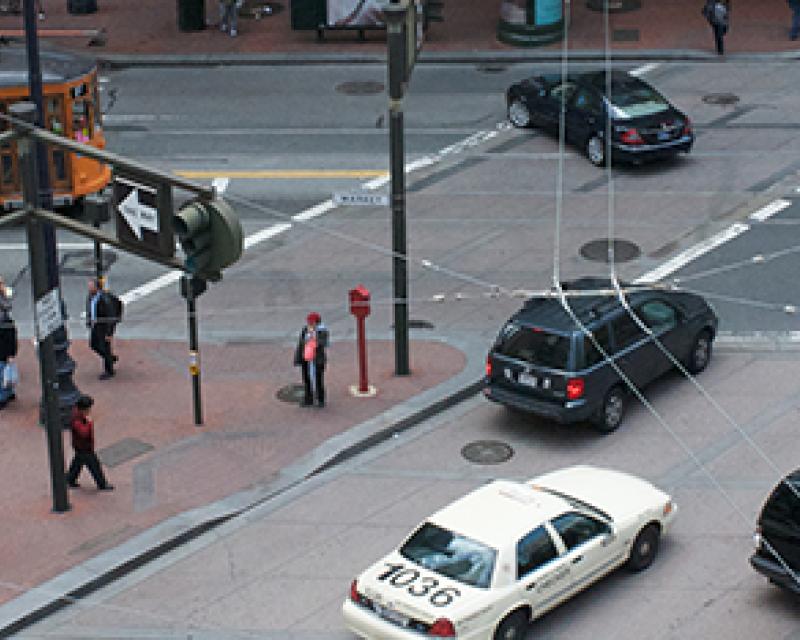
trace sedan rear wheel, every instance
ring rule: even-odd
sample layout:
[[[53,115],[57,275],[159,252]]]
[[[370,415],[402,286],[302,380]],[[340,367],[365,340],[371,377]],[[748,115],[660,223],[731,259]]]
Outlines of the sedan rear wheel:
[[[525,636],[529,623],[528,617],[524,611],[518,610],[506,617],[497,628],[493,636],[493,640],[522,640]]]
[[[604,399],[603,404],[593,422],[594,426],[602,433],[610,433],[616,430],[621,423],[624,414],[625,406],[625,394],[623,390],[620,386],[616,386],[609,390]]]
[[[508,117],[513,126],[520,128],[526,128],[531,126],[532,122],[530,112],[526,104],[519,98],[515,98],[508,107]]]
[[[696,337],[691,349],[689,356],[688,368],[691,374],[697,374],[703,371],[708,365],[710,361],[712,352],[712,339],[709,331],[702,331]]]
[[[637,572],[641,571],[649,567],[654,560],[657,554],[660,538],[660,533],[658,527],[653,524],[649,524],[640,531],[633,543],[627,563],[627,567],[632,571]]]
[[[605,141],[599,136],[594,134],[587,140],[586,147],[586,154],[592,164],[596,166],[604,166],[606,162],[606,156]]]

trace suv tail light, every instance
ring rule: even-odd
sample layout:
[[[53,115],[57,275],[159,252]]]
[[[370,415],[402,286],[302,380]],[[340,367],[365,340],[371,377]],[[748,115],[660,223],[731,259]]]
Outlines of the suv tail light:
[[[687,117],[683,128],[682,133],[683,136],[687,136],[692,134],[691,120]]]
[[[576,400],[583,396],[585,387],[584,378],[571,378],[567,380],[566,393],[567,399],[572,400]]]
[[[456,635],[454,625],[449,619],[443,618],[438,618],[428,630],[428,636],[441,637],[455,637]]]
[[[487,378],[491,378],[492,372],[492,366],[491,355],[487,355],[486,367],[485,368],[486,376]]]
[[[645,143],[644,141],[638,132],[635,128],[628,128],[621,134],[620,138],[623,143],[628,144],[636,145]]]
[[[357,581],[358,580],[354,579],[351,584],[350,591],[350,598],[354,603],[361,604],[362,600],[361,594],[357,591]]]

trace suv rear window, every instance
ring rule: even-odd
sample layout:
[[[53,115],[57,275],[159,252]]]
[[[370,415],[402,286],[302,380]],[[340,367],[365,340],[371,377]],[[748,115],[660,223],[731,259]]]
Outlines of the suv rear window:
[[[525,327],[515,324],[505,326],[496,346],[496,353],[541,367],[562,370],[567,370],[570,348],[570,337],[545,331],[537,328]]]

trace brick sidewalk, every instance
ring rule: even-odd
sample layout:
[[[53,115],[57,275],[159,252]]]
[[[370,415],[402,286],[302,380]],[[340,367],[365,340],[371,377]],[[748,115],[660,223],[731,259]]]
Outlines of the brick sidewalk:
[[[370,382],[380,390],[375,398],[357,399],[350,395],[347,387],[357,381],[356,356],[353,342],[334,342],[329,352],[328,407],[307,409],[276,399],[279,388],[299,382],[299,370],[292,367],[293,347],[285,344],[260,343],[202,346],[205,425],[199,428],[193,424],[191,388],[186,369],[187,345],[176,342],[119,341],[119,374],[111,381],[99,381],[100,361],[81,339],[71,344],[71,356],[80,364],[74,379],[82,392],[95,396],[96,444],[115,492],[98,493],[88,472],[83,472],[80,489],[70,490],[71,512],[53,515],[45,437],[38,423],[38,373],[31,344],[22,343],[19,361],[22,382],[16,401],[0,412],[4,444],[0,483],[5,487],[0,535],[0,603],[126,540],[169,517],[259,484],[266,485],[284,468],[325,441],[454,376],[463,369],[466,361],[461,351],[440,342],[413,341],[411,347],[412,376],[398,378],[393,375],[393,343],[376,341],[369,344]],[[64,437],[66,464],[71,456],[69,436]]]
[[[210,28],[197,32],[179,32],[177,25],[177,4],[175,0],[98,0],[98,12],[87,15],[71,15],[66,12],[66,0],[44,0],[47,18],[38,24],[45,39],[91,54],[221,54],[324,53],[383,54],[386,48],[383,32],[368,33],[364,43],[352,32],[333,32],[320,43],[314,31],[291,31],[290,0],[275,3],[280,10],[261,19],[240,19],[240,37],[232,38],[215,29],[218,16],[216,0],[206,0],[206,18]],[[709,28],[700,14],[701,0],[672,0],[665,2],[643,0],[641,9],[609,14],[609,43],[614,51],[663,50],[713,52],[713,39]],[[496,29],[502,0],[473,0],[468,9],[454,0],[445,0],[444,22],[430,24],[424,48],[425,52],[553,52],[563,49],[562,41],[538,48],[520,49],[505,45],[496,39]],[[748,3],[734,3],[731,14],[731,29],[725,41],[728,53],[797,51],[800,43],[788,40],[790,13],[785,0],[761,0]],[[567,43],[570,50],[605,51],[604,19],[602,13],[589,9],[585,1],[571,2],[571,25]],[[64,29],[104,29],[107,43],[99,47],[88,46],[89,37],[47,38],[47,30]],[[0,29],[21,29],[22,22],[20,16],[0,16]]]

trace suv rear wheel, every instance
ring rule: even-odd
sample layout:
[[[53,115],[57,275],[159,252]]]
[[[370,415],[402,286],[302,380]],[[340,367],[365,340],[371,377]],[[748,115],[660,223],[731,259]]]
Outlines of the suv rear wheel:
[[[602,433],[610,433],[616,430],[621,424],[625,409],[626,398],[625,393],[622,387],[618,385],[613,387],[607,392],[602,405],[592,422],[596,429]]]

